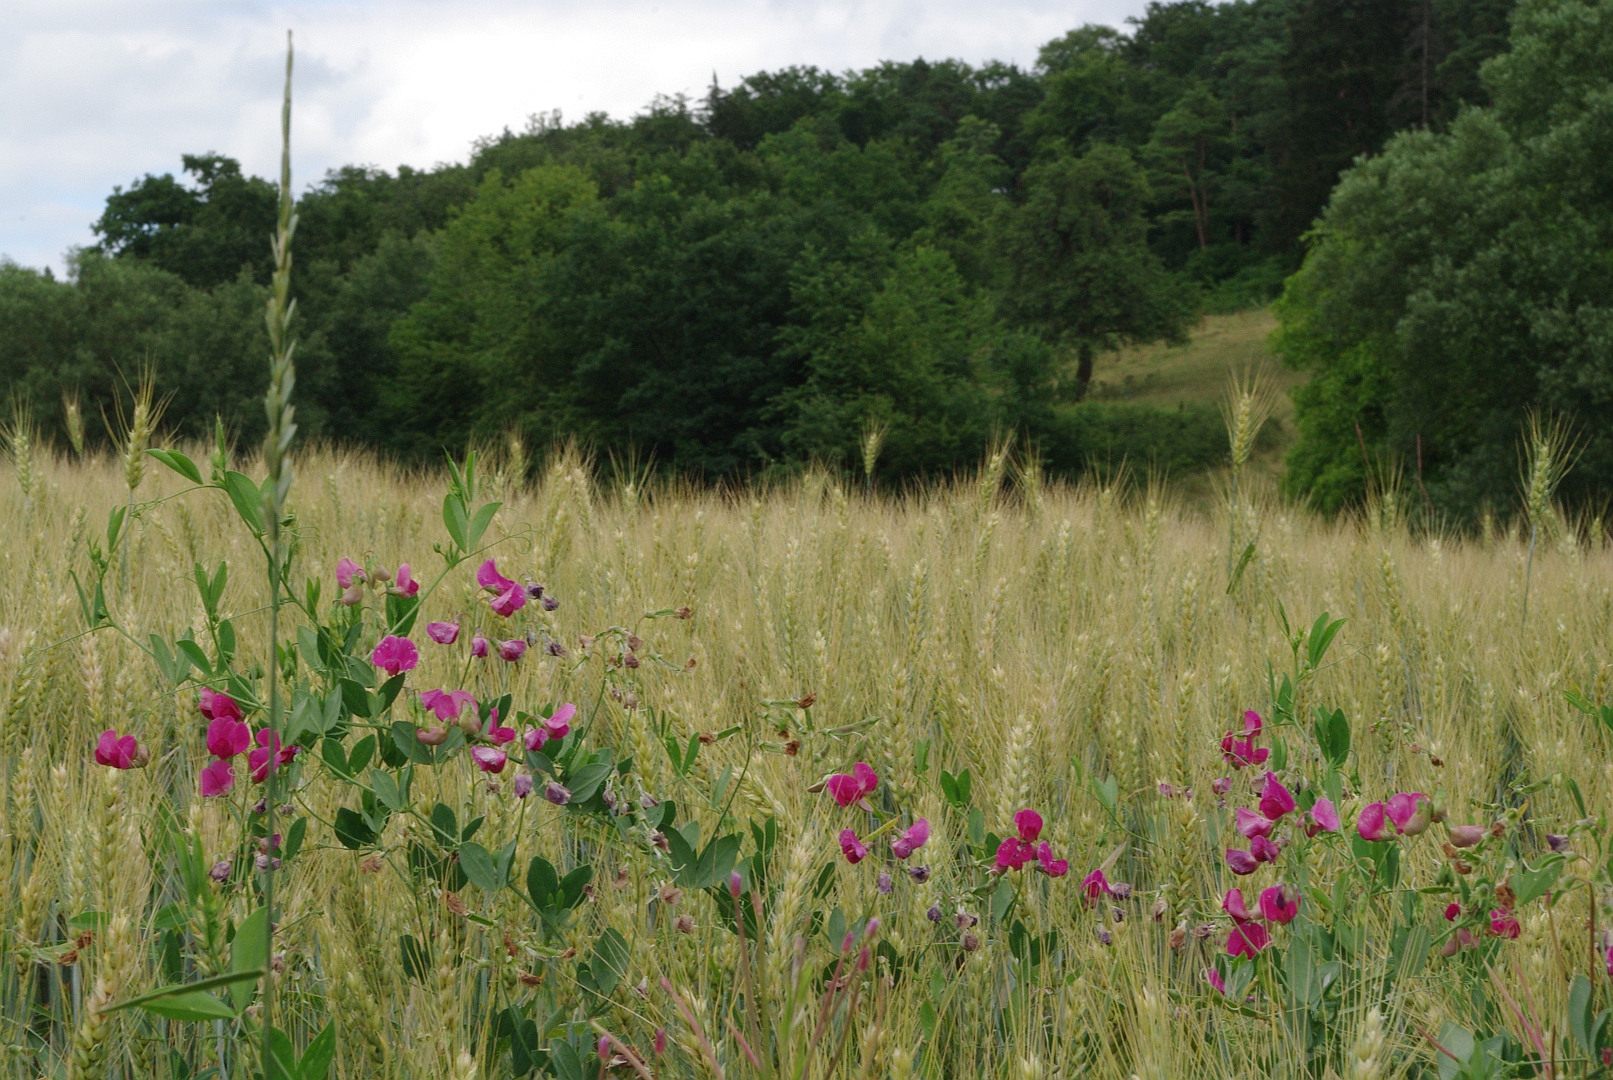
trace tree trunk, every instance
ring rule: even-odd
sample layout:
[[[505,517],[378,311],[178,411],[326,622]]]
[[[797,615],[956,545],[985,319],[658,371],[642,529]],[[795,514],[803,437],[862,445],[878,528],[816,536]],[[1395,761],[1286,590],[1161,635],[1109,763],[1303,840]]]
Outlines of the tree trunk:
[[[1093,371],[1093,347],[1088,343],[1083,343],[1079,346],[1076,379],[1075,400],[1083,400],[1089,387]]]

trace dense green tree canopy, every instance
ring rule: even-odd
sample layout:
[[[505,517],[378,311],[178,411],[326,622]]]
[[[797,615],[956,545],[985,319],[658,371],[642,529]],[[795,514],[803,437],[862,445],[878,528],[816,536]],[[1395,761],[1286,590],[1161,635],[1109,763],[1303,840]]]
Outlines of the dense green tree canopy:
[[[1125,455],[1181,466],[1206,461],[1196,416],[1147,417],[1080,400],[1096,366],[1118,345],[1179,338],[1197,311],[1266,302],[1302,257],[1301,241],[1343,169],[1407,127],[1443,133],[1464,101],[1516,112],[1514,127],[1560,124],[1553,110],[1581,72],[1531,92],[1533,74],[1476,79],[1478,64],[1504,50],[1508,0],[1183,0],[1153,3],[1127,30],[1081,26],[1042,47],[1035,67],[915,60],[838,73],[801,65],[712,86],[701,101],[659,97],[632,119],[546,115],[477,142],[467,161],[426,170],[341,167],[299,198],[295,282],[302,319],[299,384],[302,430],[420,460],[517,427],[532,441],[571,435],[713,479],[785,467],[812,457],[848,463],[867,424],[889,430],[883,467],[891,478],[953,468],[1001,429],[1022,432],[1063,468]],[[10,266],[0,273],[0,390],[26,391],[41,411],[63,390],[82,393],[91,416],[113,405],[131,374],[149,361],[173,396],[169,420],[185,432],[206,429],[216,413],[250,435],[262,381],[261,310],[275,191],[226,157],[185,156],[180,175],[145,176],[108,197],[96,250],[80,254],[66,283]]]
[[[1297,400],[1303,438],[1291,461],[1290,486],[1327,508],[1358,496],[1366,480],[1362,443],[1375,456],[1412,463],[1420,451],[1425,483],[1440,510],[1458,516],[1510,500],[1515,485],[1519,427],[1524,409],[1535,407],[1566,414],[1574,424],[1584,453],[1567,491],[1605,491],[1613,466],[1613,172],[1613,6],[1581,0],[1524,0],[1514,16],[1513,51],[1488,63],[1482,75],[1495,104],[1462,112],[1447,132],[1403,133],[1383,153],[1356,166],[1335,191],[1309,257],[1282,299],[1281,348],[1289,362],[1316,372]]]

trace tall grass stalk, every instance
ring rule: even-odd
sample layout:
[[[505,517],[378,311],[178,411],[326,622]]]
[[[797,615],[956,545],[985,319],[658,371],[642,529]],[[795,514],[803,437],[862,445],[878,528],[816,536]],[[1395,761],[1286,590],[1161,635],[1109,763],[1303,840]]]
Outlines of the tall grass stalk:
[[[271,347],[269,385],[265,401],[268,425],[263,454],[266,479],[264,486],[264,519],[269,591],[268,606],[267,681],[270,731],[277,734],[283,730],[283,711],[278,686],[280,613],[285,587],[285,553],[281,526],[293,477],[289,451],[296,429],[291,398],[295,384],[293,357],[296,340],[290,331],[296,304],[290,295],[291,245],[297,222],[291,189],[290,131],[291,127],[293,54],[292,37],[288,30],[282,118],[282,150],[277,231],[272,244],[275,266],[266,317]],[[263,1076],[272,1076],[273,973],[265,970],[262,982],[262,1005],[260,1019]],[[266,786],[266,836],[275,837],[275,819],[279,798],[279,771],[272,756]],[[263,903],[269,914],[268,956],[274,955],[275,897],[276,874],[272,857],[263,878]]]
[[[1528,552],[1519,623],[1527,627],[1528,605],[1537,543],[1541,529],[1547,525],[1555,511],[1552,501],[1562,478],[1572,466],[1576,450],[1565,419],[1548,417],[1537,411],[1531,411],[1527,419],[1524,436],[1524,464],[1521,481],[1525,513],[1529,528]]]

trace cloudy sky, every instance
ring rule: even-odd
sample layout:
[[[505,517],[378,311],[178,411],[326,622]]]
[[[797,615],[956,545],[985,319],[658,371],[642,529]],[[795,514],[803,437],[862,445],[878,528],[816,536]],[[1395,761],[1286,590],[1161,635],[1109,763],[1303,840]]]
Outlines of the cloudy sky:
[[[215,151],[237,157],[250,172],[268,176],[277,168],[279,75],[286,28],[297,33],[293,162],[299,187],[341,164],[425,166],[464,158],[472,140],[555,108],[571,119],[596,110],[629,117],[658,93],[703,94],[714,73],[725,85],[758,70],[803,63],[838,70],[915,57],[1034,62],[1038,45],[1085,21],[1120,25],[1144,0],[431,0],[312,0],[284,5],[240,0],[5,0],[0,20],[0,254],[25,265],[62,267],[67,248],[94,240],[89,228],[111,189],[147,173],[178,172],[181,153]]]

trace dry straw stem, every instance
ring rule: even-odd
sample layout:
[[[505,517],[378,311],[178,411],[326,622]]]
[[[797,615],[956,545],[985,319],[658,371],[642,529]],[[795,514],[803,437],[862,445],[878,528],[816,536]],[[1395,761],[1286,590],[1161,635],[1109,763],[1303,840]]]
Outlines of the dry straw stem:
[[[1561,687],[1607,688],[1612,680],[1593,645],[1613,637],[1613,553],[1594,542],[1570,557],[1544,544],[1535,552],[1531,631],[1491,633],[1515,622],[1527,537],[1498,535],[1488,544],[1309,518],[1276,504],[1265,508],[1267,536],[1283,538],[1269,576],[1245,575],[1252,602],[1235,607],[1198,600],[1224,551],[1224,526],[1169,497],[1047,481],[1039,517],[1020,499],[995,499],[998,526],[981,554],[980,476],[877,500],[800,483],[734,496],[639,474],[631,489],[595,489],[586,459],[557,450],[531,485],[513,489],[490,531],[501,571],[523,578],[543,559],[546,586],[563,605],[546,618],[573,655],[464,669],[461,651],[423,644],[410,690],[459,685],[482,697],[508,690],[523,709],[549,701],[601,702],[596,724],[615,744],[648,714],[597,692],[598,660],[577,667],[580,635],[688,601],[694,617],[639,623],[644,656],[664,655],[679,673],[646,662],[635,694],[678,739],[755,723],[759,701],[819,693],[812,720],[819,733],[878,716],[869,732],[803,738],[798,754],[760,753],[751,773],[777,813],[779,905],[805,928],[813,912],[881,913],[900,953],[926,958],[888,990],[879,1044],[889,1075],[1009,1076],[1033,1058],[1047,1074],[1121,1080],[1169,1065],[1174,1080],[1259,1077],[1260,1062],[1294,1053],[1282,1025],[1229,1013],[1206,996],[1200,975],[1218,941],[1164,947],[1177,919],[1191,927],[1218,914],[1227,835],[1212,834],[1210,780],[1225,773],[1217,741],[1249,707],[1265,711],[1266,670],[1287,660],[1271,599],[1306,621],[1324,610],[1349,620],[1305,699],[1344,709],[1356,727],[1371,795],[1445,787],[1447,805],[1467,815],[1510,769],[1573,777],[1590,807],[1613,805],[1613,782],[1599,732],[1562,706]],[[435,901],[423,932],[411,888],[389,869],[368,873],[315,822],[306,848],[277,881],[278,951],[316,958],[284,994],[280,1021],[306,1040],[305,1020],[339,1010],[341,1080],[407,1076],[417,1049],[431,1057],[415,1075],[450,1075],[435,1046],[478,1047],[490,1013],[468,1003],[504,944]],[[938,800],[937,773],[968,768],[987,829],[1007,835],[1005,792],[1024,793],[1079,876],[1119,851],[1109,877],[1140,886],[1123,924],[1074,900],[1074,882],[1027,878],[1024,910],[1068,950],[1059,977],[1021,965],[992,934],[956,968],[924,912],[986,914],[940,840],[922,853],[933,874],[921,885],[895,867],[892,894],[873,892],[877,861],[845,867],[833,839],[851,818],[807,789],[900,729],[931,742],[910,808],[949,830],[964,827]],[[25,943],[63,944],[62,920],[103,902],[95,864],[115,841],[117,904],[157,897],[153,845],[106,831],[104,773],[89,756],[98,730],[76,643],[19,660],[9,746],[14,924]],[[606,927],[621,932],[634,960],[605,1025],[643,1051],[662,1025],[680,1042],[689,1032],[657,981],[666,974],[712,1038],[725,1038],[738,955],[710,896],[691,889],[671,908],[651,901],[662,883],[647,853],[611,853],[562,824],[565,813],[455,769],[416,771],[415,798],[470,816],[525,813],[516,865],[540,853],[563,870],[593,860],[597,894],[580,913],[577,962]],[[77,631],[69,570],[85,570],[69,541],[80,506],[95,527],[128,496],[121,460],[73,462],[41,456],[35,524],[25,528],[17,481],[0,477],[0,623],[17,643],[53,644]],[[331,580],[341,556],[430,567],[443,477],[315,447],[298,453],[305,474],[340,476],[341,504],[310,483],[289,496],[301,530],[295,575]],[[118,688],[100,700],[103,722],[153,745],[152,766],[121,777],[115,812],[123,821],[196,820],[211,855],[226,837],[224,813],[193,795],[192,777],[209,760],[196,707],[131,650],[117,664],[109,635],[96,648]],[[193,493],[163,507],[187,546],[232,568],[222,607],[234,617],[241,656],[266,653],[257,546],[218,501]],[[1369,1052],[1361,1018],[1380,1007],[1387,1054],[1358,1057],[1391,1078],[1403,1053],[1428,1053],[1407,1030],[1407,1007],[1460,1018],[1466,994],[1459,967],[1435,957],[1404,1000],[1354,1003],[1342,1037]],[[152,628],[197,626],[197,603],[166,559],[132,560],[124,617]],[[1371,645],[1404,640],[1428,643],[1390,657],[1394,688],[1440,686],[1441,708],[1404,714],[1412,735],[1381,742],[1364,734],[1385,703]],[[463,976],[445,987],[460,1009],[399,971],[398,936],[432,936],[447,922]],[[1542,1016],[1563,1016],[1568,982],[1547,928],[1527,924],[1515,943]],[[576,962],[545,963],[512,898],[490,903],[467,887],[470,911],[512,926],[521,970],[543,974],[544,986],[509,991],[519,1003],[571,978]],[[1126,760],[1125,823],[1149,815],[1173,865],[1155,872],[1083,778],[1106,775],[1113,754]],[[679,801],[711,836],[720,822],[701,797],[744,755],[734,739],[705,746]],[[793,936],[770,925],[749,945],[768,967],[766,1009],[780,1017]],[[330,821],[344,789],[309,768],[293,797],[302,812]],[[496,624],[457,584],[429,601],[423,620],[471,613],[464,633]],[[1543,830],[1579,814],[1555,786],[1536,793],[1529,812]],[[919,1023],[936,957],[945,982],[936,1041],[925,1043]],[[26,1015],[17,974],[43,970],[16,951],[0,992],[5,1017]],[[1155,794],[1157,776],[1194,790],[1200,827],[1178,823],[1185,806]],[[1438,846],[1406,845],[1405,880],[1432,879]],[[1172,1022],[1139,1025],[1135,1003],[1168,987]],[[54,1074],[50,1060],[23,1056],[0,1061],[2,1080]],[[693,1040],[680,1064],[648,1063],[667,1079],[705,1074]],[[187,485],[165,470],[152,470],[141,494],[160,499]],[[49,1004],[61,1032],[79,1029],[70,999]],[[157,972],[139,970],[119,995],[155,989]],[[1148,915],[1168,877],[1170,917],[1157,925]],[[1390,916],[1372,915],[1365,940],[1388,940]],[[1584,905],[1556,914],[1560,932],[1590,917]],[[1383,553],[1396,567],[1394,606],[1384,598]],[[851,1036],[844,1070],[862,1062],[862,1035]],[[1494,736],[1503,718],[1518,755]],[[261,480],[260,461],[235,464]],[[395,820],[387,843],[407,841]],[[141,928],[155,913],[128,911]]]

